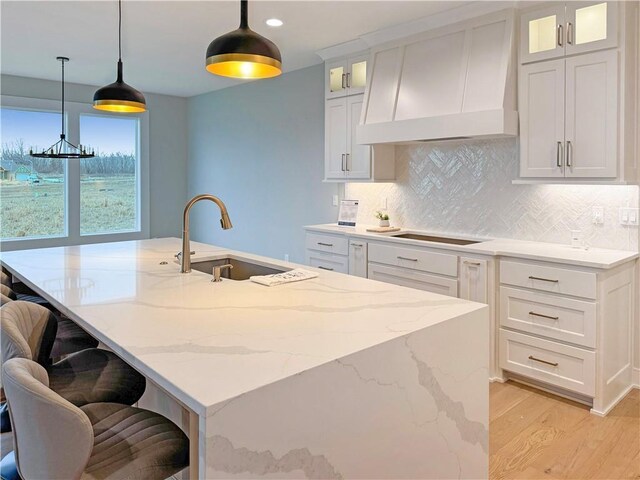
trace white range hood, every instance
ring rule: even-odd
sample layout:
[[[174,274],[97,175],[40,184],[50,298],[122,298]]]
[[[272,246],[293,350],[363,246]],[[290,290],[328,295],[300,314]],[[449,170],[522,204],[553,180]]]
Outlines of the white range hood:
[[[513,136],[518,134],[518,117],[516,109],[516,91],[514,33],[514,10],[506,10],[444,27],[373,48],[371,52],[371,68],[360,125],[357,130],[357,142],[361,144],[389,144],[460,138]]]

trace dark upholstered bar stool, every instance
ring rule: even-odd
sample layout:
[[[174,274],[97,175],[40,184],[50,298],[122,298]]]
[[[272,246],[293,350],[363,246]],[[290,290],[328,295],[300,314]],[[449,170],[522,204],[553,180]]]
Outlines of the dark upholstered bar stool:
[[[144,392],[146,383],[144,377],[111,352],[95,348],[83,350],[68,356],[63,360],[52,364],[50,358],[51,349],[56,335],[57,323],[52,312],[41,306],[30,302],[12,301],[0,307],[0,339],[2,350],[1,354],[3,363],[13,358],[25,358],[35,361],[47,369],[51,388],[68,401],[78,406],[99,402],[112,402],[130,405],[136,402]]]
[[[118,479],[157,480],[168,478],[188,466],[189,452],[188,438],[179,428],[166,418],[150,411],[113,403],[89,404],[79,408],[66,400],[48,387],[49,380],[46,370],[38,364],[25,358],[15,358],[4,363],[2,378],[10,408],[10,413],[15,432],[13,453],[18,472],[23,479],[114,480]]]

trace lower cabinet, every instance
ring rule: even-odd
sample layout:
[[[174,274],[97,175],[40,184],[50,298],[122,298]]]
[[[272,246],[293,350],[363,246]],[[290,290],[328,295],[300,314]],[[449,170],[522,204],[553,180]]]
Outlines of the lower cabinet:
[[[368,256],[368,244],[364,241],[353,239],[349,241],[349,258],[348,260],[349,264],[348,273],[351,275],[367,278]]]
[[[457,297],[458,289],[457,278],[447,278],[434,275],[415,270],[400,267],[383,265],[372,263],[368,263],[368,278],[371,279],[440,294]]]
[[[347,256],[321,252],[317,251],[307,250],[306,263],[311,266],[324,270],[342,273],[349,273],[349,261]]]
[[[461,298],[468,300],[488,304],[489,302],[488,273],[488,261],[484,259],[480,259],[467,257],[460,257],[460,271],[459,275],[460,285],[460,289],[459,294]]]

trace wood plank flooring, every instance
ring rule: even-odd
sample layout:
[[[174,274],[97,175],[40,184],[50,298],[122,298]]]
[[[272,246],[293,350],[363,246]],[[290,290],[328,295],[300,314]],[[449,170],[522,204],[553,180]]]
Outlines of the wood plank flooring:
[[[589,407],[510,381],[504,384],[492,383],[490,389],[490,479],[577,479],[627,479],[640,480],[640,390],[634,389],[605,418],[590,414]]]

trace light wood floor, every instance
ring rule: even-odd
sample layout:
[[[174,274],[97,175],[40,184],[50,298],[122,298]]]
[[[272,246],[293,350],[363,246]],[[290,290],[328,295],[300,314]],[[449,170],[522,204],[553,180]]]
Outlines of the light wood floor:
[[[502,383],[491,383],[490,390],[490,479],[629,479],[640,480],[640,390],[634,389],[605,418],[590,414],[588,407],[512,382]]]

